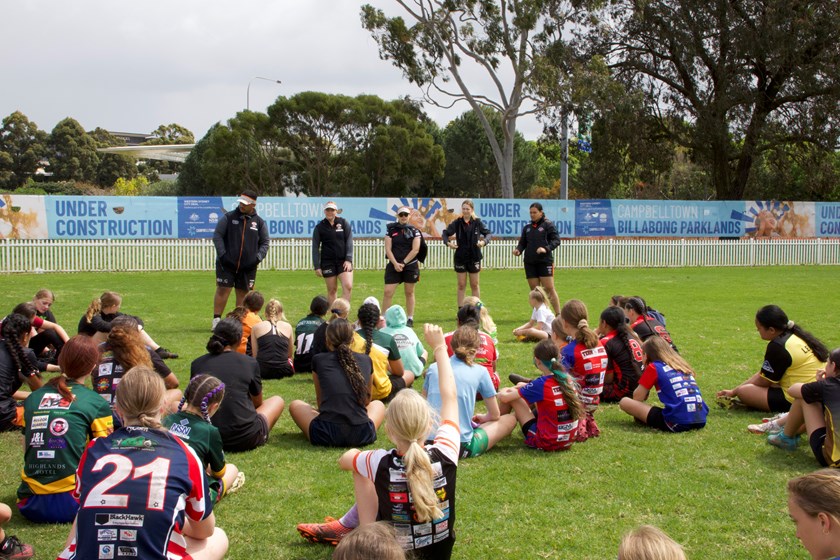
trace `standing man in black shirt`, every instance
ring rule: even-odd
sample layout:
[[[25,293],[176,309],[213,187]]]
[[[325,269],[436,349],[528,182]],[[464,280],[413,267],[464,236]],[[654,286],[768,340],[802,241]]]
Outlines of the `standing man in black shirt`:
[[[419,263],[417,256],[420,250],[422,233],[416,228],[409,224],[410,209],[406,206],[398,208],[397,215],[397,221],[388,224],[385,239],[385,248],[388,261],[386,266],[384,278],[385,282],[382,313],[389,309],[398,283],[404,283],[407,319],[407,326],[413,327],[413,316],[415,305],[415,284],[419,282],[420,274]]]
[[[253,289],[258,265],[266,257],[270,244],[268,228],[265,222],[256,212],[257,194],[251,190],[244,190],[238,199],[238,207],[222,216],[215,229],[213,240],[217,255],[216,264],[216,280],[217,286],[214,298],[214,318],[212,324],[213,330],[218,323],[224,310],[232,288],[236,290],[236,306],[241,306],[246,294]]]
[[[350,302],[353,283],[353,241],[350,223],[338,216],[338,209],[335,202],[329,201],[324,207],[325,218],[317,224],[313,232],[312,247],[313,264],[316,276],[324,278],[327,290],[327,298],[330,304],[336,299],[338,280],[342,284],[342,298]]]

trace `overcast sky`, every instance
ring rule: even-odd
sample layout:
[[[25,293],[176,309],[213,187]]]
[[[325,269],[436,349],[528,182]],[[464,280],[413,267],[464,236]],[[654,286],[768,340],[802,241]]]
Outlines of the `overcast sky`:
[[[161,124],[180,123],[194,132],[198,140],[215,122],[225,122],[245,107],[249,81],[251,110],[264,110],[279,95],[289,96],[308,90],[355,95],[366,93],[392,99],[406,95],[417,98],[420,92],[390,63],[379,59],[376,43],[360,25],[360,2],[352,0],[146,0],[131,2],[120,0],[4,0],[0,24],[0,119],[19,109],[44,130],[50,131],[58,121],[68,116],[77,119],[87,131],[99,127],[114,131],[150,132]],[[427,106],[426,111],[442,126],[469,108],[464,103],[447,112]],[[540,126],[531,119],[520,123],[520,130],[530,140],[539,136]],[[400,13],[390,0],[367,0],[393,14]],[[282,85],[251,79],[257,76],[280,80]]]

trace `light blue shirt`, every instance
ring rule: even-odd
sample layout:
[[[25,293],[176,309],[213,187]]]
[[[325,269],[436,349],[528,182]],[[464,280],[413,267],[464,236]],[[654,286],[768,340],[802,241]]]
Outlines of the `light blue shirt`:
[[[472,417],[474,413],[476,395],[480,394],[485,400],[496,395],[494,387],[487,369],[479,365],[469,365],[455,356],[451,356],[450,360],[456,384],[459,417],[460,439],[462,443],[469,443],[473,437]],[[442,403],[438,385],[438,370],[437,363],[432,363],[427,371],[423,388],[427,395],[427,401],[439,415]],[[435,436],[431,433],[429,439]]]

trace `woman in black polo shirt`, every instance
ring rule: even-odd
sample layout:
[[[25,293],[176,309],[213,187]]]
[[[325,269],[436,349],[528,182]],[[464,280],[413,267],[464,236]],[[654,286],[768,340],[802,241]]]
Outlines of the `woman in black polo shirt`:
[[[350,302],[353,283],[353,268],[352,264],[353,248],[352,233],[350,223],[337,215],[338,208],[335,202],[329,201],[324,207],[325,218],[317,224],[313,232],[312,247],[313,264],[316,276],[323,277],[325,281],[327,290],[327,297],[330,303],[337,298],[337,284],[340,279],[342,290],[342,297]]]
[[[554,285],[553,270],[554,272],[552,251],[560,245],[560,239],[553,223],[545,217],[541,203],[536,202],[531,204],[529,210],[531,222],[523,227],[519,242],[513,252],[516,257],[524,253],[523,259],[526,276],[530,289],[542,286],[547,294],[555,315],[560,314],[560,302]]]

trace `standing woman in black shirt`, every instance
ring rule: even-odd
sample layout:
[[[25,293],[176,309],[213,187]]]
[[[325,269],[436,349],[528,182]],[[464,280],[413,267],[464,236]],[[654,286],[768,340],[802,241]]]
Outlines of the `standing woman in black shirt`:
[[[450,224],[442,233],[442,240],[449,247],[455,251],[454,260],[454,266],[457,276],[457,304],[459,308],[463,305],[465,295],[467,276],[469,276],[471,295],[480,299],[479,275],[481,268],[482,253],[481,248],[485,246],[491,237],[491,232],[474,213],[474,205],[472,200],[467,199],[462,202],[462,215]],[[451,241],[450,236],[455,236]]]
[[[329,201],[324,207],[325,218],[317,224],[313,232],[312,247],[313,264],[316,276],[324,278],[326,284],[328,301],[332,303],[337,297],[337,283],[341,282],[343,298],[350,302],[353,283],[353,244],[351,226],[345,219],[337,216],[337,206],[335,202]]]
[[[555,315],[560,314],[560,302],[554,285],[553,270],[554,272],[552,251],[560,245],[560,239],[553,223],[545,217],[541,203],[536,202],[531,204],[529,210],[531,223],[524,227],[517,247],[512,251],[515,256],[525,253],[523,260],[527,280],[531,291],[539,285],[544,288],[548,296]]]

